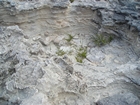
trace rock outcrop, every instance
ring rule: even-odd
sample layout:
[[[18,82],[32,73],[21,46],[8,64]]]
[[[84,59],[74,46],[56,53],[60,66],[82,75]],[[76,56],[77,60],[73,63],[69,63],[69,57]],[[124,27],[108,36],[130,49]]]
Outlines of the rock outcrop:
[[[115,95],[111,97],[107,98],[104,99],[98,102],[97,105],[114,105],[112,104],[117,105],[139,105],[140,103],[139,99],[134,95],[131,93],[124,93],[126,94]]]
[[[139,105],[140,103],[140,59],[140,2],[136,0],[76,0],[72,3],[68,0],[0,0],[0,105],[96,105]],[[101,34],[107,36],[113,34],[114,40],[102,47],[98,47],[93,43],[92,37],[98,34]],[[86,57],[79,63],[77,56],[78,53],[84,51],[80,49],[85,49]]]

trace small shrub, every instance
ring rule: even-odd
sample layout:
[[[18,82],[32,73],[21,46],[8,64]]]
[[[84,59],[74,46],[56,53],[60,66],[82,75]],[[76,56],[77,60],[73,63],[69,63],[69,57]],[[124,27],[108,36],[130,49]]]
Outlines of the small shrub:
[[[68,34],[68,39],[64,39],[68,42],[70,42],[74,37],[72,35]]]
[[[87,49],[82,47],[78,50],[76,57],[75,57],[77,61],[77,62],[82,63],[83,59],[85,59],[87,54]]]
[[[59,56],[62,56],[67,53],[62,50],[59,50],[55,53]]]
[[[113,40],[113,37],[112,36],[106,37],[102,35],[98,35],[95,37],[93,37],[93,41],[96,45],[100,47],[101,46],[105,45],[109,43]]]

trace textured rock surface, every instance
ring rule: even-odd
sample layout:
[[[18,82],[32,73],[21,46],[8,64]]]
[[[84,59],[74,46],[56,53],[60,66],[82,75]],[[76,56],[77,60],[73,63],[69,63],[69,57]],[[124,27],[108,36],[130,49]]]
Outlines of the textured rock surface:
[[[139,25],[140,20],[139,7],[139,1],[129,0],[99,0],[75,0],[72,4],[67,0],[26,0],[0,0],[0,105],[96,105],[110,105],[114,104],[119,105],[139,105],[140,93],[140,78],[139,80],[140,72],[140,58],[139,60],[140,52]],[[93,42],[92,37],[100,33],[104,35],[115,35],[115,39],[110,43],[102,47],[96,47]],[[87,56],[83,61],[83,63],[78,63],[75,59],[80,48],[86,48],[87,52]],[[61,50],[65,51],[64,55],[58,56],[57,52]],[[66,40],[70,34],[74,37],[70,42]]]
[[[131,93],[124,93],[126,94],[115,95],[111,97],[106,98],[98,102],[97,101],[97,105],[139,105],[140,103],[139,99],[134,95]]]

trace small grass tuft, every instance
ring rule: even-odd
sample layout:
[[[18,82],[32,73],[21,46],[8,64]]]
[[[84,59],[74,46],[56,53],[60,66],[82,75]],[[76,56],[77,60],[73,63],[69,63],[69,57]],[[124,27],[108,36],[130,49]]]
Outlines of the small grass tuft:
[[[109,43],[113,40],[113,37],[112,36],[106,37],[102,35],[98,35],[95,37],[93,37],[93,41],[96,45],[100,47]]]
[[[62,50],[59,50],[55,53],[59,56],[62,56],[67,53]]]
[[[75,2],[73,1],[75,0],[70,0],[71,3]]]
[[[84,62],[83,61],[83,59],[78,57],[75,57],[76,61],[80,63]]]
[[[83,61],[84,58],[85,60],[87,53],[87,49],[82,47],[78,50],[76,57],[75,57],[77,61],[77,62],[82,63]]]
[[[81,51],[83,52],[78,52],[77,56],[81,57],[82,58],[86,58],[87,51],[85,50]]]
[[[109,36],[108,39],[109,44],[114,38],[112,37],[114,36]]]
[[[70,42],[74,37],[70,34],[68,34],[68,39],[64,39],[68,42]]]

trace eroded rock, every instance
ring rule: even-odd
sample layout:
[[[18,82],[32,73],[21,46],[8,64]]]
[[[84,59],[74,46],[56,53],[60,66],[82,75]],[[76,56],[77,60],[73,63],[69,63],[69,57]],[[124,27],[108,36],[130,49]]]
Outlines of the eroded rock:
[[[139,98],[138,100],[138,96],[137,98],[134,94],[130,93],[122,93],[124,94],[120,94],[109,97],[103,99],[98,101],[97,104],[98,105],[139,105],[140,103]]]
[[[97,103],[99,105],[110,105],[114,104],[119,105],[139,105],[140,92],[139,67],[140,61],[139,57],[140,53],[139,46],[140,46],[139,33],[139,23],[140,19],[139,8],[139,1],[133,0],[128,0],[124,1],[118,0],[117,1],[111,0],[76,0],[72,3],[68,0],[26,0],[1,0],[0,3],[0,66],[0,104],[3,105],[56,105],[93,105]],[[98,34],[109,35],[114,35],[114,40],[102,47],[97,47],[92,40],[92,37]],[[76,57],[81,48],[86,48],[86,56],[82,63],[76,62]],[[59,56],[55,53],[59,50],[63,50],[65,53]],[[70,34],[73,38],[70,41],[66,40]]]

